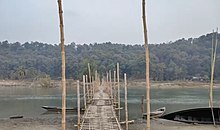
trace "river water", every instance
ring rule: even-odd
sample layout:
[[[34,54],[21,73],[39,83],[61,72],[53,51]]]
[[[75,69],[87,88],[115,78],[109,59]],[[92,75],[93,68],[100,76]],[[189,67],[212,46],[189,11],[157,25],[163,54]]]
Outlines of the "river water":
[[[22,115],[26,117],[52,116],[53,115],[45,115],[45,110],[40,107],[47,105],[48,106],[61,106],[61,88],[14,88],[16,87],[8,88],[4,87],[0,89],[0,118],[7,118],[13,115]],[[166,113],[167,113],[183,109],[191,108],[196,107],[208,107],[208,89],[200,88],[202,89],[196,88],[183,88],[175,89],[171,89],[151,89],[151,109],[153,110],[165,106],[167,109]],[[129,119],[137,119],[141,117],[141,99],[142,95],[145,95],[145,88],[128,88],[128,101],[129,109],[128,107],[129,115]],[[76,107],[76,90],[68,88],[67,91],[67,107]],[[219,107],[220,95],[220,89],[214,89],[214,106]],[[125,91],[121,90],[121,103],[123,107],[124,101],[124,92]],[[123,119],[123,109],[121,115]]]

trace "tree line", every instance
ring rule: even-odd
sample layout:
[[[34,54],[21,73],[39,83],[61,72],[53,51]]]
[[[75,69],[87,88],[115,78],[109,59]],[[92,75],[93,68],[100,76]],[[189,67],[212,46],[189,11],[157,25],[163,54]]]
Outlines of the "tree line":
[[[190,80],[194,78],[200,78],[208,81],[210,77],[210,73],[212,38],[212,33],[195,38],[184,39],[183,38],[173,42],[157,44],[149,44],[150,56],[150,78],[155,81],[178,80]],[[81,79],[82,75],[88,73],[87,64],[90,63],[92,73],[96,70],[102,75],[105,75],[108,70],[115,70],[115,66],[118,61],[120,64],[120,75],[123,76],[123,73],[127,73],[128,77],[132,79],[145,79],[145,55],[144,46],[140,44],[134,45],[129,45],[113,43],[109,42],[103,43],[86,44],[80,45],[73,42],[65,46],[66,54],[66,78]],[[49,76],[53,79],[59,79],[61,76],[61,61],[60,46],[56,44],[55,45],[37,42],[27,42],[22,44],[18,42],[10,43],[7,41],[2,41],[0,44],[0,79],[16,79],[20,80],[25,79],[33,79],[44,76]],[[216,80],[220,77],[220,56],[219,54],[220,50],[218,47],[217,52],[215,75]]]

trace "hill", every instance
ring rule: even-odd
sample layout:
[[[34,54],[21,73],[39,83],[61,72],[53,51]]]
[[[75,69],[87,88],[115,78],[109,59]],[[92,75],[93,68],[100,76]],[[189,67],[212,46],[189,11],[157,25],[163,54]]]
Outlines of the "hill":
[[[205,79],[209,79],[210,75],[210,62],[212,34],[208,34],[195,38],[184,39],[183,38],[173,42],[157,44],[149,44],[150,54],[150,75],[152,80],[162,81],[167,80],[181,80],[197,78]],[[81,76],[87,72],[87,63],[91,63],[91,69],[93,72],[97,69],[103,76],[109,69],[114,70],[116,62],[120,62],[121,77],[123,73],[127,73],[128,77],[135,79],[145,79],[145,54],[143,45],[126,45],[107,42],[105,43],[99,43],[79,45],[74,43],[65,46],[66,52],[66,72],[67,78],[81,79]],[[22,44],[18,42],[10,43],[7,41],[2,41],[0,44],[0,79],[32,79],[44,75],[50,75],[51,78],[56,79],[60,77],[61,73],[61,64],[60,49],[59,45],[54,45],[36,42],[27,42]],[[220,70],[218,66],[220,66],[220,50],[218,47],[217,51],[217,55],[215,77],[220,77]],[[218,36],[218,41],[219,40],[219,33]]]

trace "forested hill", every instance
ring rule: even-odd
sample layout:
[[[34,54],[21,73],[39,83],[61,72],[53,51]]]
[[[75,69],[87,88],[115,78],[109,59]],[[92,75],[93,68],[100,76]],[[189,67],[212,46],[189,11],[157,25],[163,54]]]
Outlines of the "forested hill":
[[[180,39],[174,42],[159,44],[150,44],[150,59],[151,57],[150,67],[151,79],[156,80],[181,80],[188,79],[192,77],[201,77],[207,79],[210,77],[210,62],[212,34],[208,34],[192,39]],[[87,63],[90,63],[93,72],[98,69],[99,73],[104,74],[109,70],[114,70],[117,62],[121,63],[120,64],[121,75],[126,72],[129,77],[135,79],[145,79],[145,54],[143,45],[133,45],[115,44],[108,42],[107,43],[97,44],[89,44],[79,45],[72,43],[66,46],[66,72],[67,78],[81,79],[81,76],[87,72]],[[33,79],[40,76],[46,75],[46,74],[55,79],[61,77],[61,64],[60,49],[59,45],[54,45],[36,42],[27,43],[27,42],[22,44],[18,42],[14,43],[8,43],[8,41],[2,41],[0,44],[0,79]],[[220,50],[218,47],[217,54],[215,77],[220,78]]]

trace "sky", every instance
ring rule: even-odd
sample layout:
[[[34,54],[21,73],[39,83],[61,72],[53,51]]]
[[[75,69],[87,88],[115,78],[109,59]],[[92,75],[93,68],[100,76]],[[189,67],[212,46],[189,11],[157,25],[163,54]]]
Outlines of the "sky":
[[[63,0],[65,37],[65,44],[73,42],[80,44],[89,43],[96,43],[109,42],[127,44],[143,44],[143,37],[141,0]],[[147,18],[149,43],[153,44],[174,41],[183,38],[197,37],[212,32],[216,27],[220,27],[220,0],[147,0]],[[10,42],[19,42],[23,43],[25,42],[36,41],[53,44],[59,44],[59,21],[57,0],[0,0],[0,41],[8,40]]]

